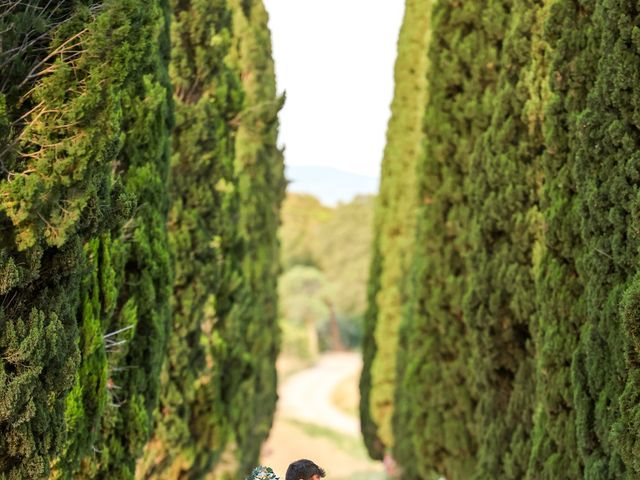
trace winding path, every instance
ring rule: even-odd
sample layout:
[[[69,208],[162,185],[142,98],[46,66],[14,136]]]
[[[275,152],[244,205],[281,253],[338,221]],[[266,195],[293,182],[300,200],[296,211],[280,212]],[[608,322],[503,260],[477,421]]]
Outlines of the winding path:
[[[344,381],[354,381],[353,392],[357,397],[357,375],[361,368],[361,356],[356,353],[330,353],[322,356],[316,365],[292,375],[282,382],[279,389],[280,398],[273,427],[269,438],[263,448],[261,462],[270,466],[283,477],[289,463],[300,458],[310,458],[326,469],[328,477],[334,480],[351,480],[356,478],[383,479],[382,464],[369,460],[360,439],[358,419],[339,410],[332,403],[332,394],[336,387]],[[322,427],[322,432],[336,431],[334,438],[331,434],[310,432],[305,426],[311,424]]]
[[[322,356],[316,365],[295,374],[286,380],[280,388],[279,414],[286,418],[297,420],[318,425],[352,436],[358,436],[360,431],[359,420],[355,417],[343,413],[334,406],[331,400],[332,393],[341,382],[358,374],[362,366],[361,356],[357,353],[347,352],[329,353]]]

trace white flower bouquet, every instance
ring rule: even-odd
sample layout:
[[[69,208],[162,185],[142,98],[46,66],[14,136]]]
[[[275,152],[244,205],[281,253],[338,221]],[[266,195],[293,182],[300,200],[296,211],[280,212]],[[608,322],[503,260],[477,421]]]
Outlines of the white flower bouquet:
[[[245,480],[279,480],[279,477],[275,473],[270,467],[262,466],[257,466]]]

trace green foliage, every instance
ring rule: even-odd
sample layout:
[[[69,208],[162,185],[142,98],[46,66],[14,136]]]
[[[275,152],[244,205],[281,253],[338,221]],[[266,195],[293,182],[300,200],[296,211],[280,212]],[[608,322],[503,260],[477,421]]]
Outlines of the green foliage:
[[[449,2],[440,2],[433,6],[429,55],[430,70],[439,73],[429,75],[429,96],[424,123],[425,138],[424,153],[418,165],[419,194],[420,202],[414,264],[412,298],[402,331],[408,358],[399,385],[398,402],[411,405],[410,416],[402,422],[409,430],[404,432],[402,441],[411,443],[412,447],[400,446],[397,453],[411,454],[409,458],[399,458],[400,463],[410,465],[419,478],[427,478],[434,471],[452,478],[468,478],[473,470],[477,445],[473,419],[476,396],[471,388],[472,346],[463,317],[463,297],[469,286],[467,255],[470,247],[470,200],[466,193],[475,143],[489,123],[489,113],[484,104],[492,97],[496,78],[495,70],[486,66],[495,59],[496,50],[491,32],[484,29],[482,23],[485,4],[467,2],[457,9]]]
[[[241,278],[238,255],[239,241],[234,219],[238,216],[236,178],[234,172],[234,128],[230,125],[241,109],[242,95],[239,77],[225,61],[231,46],[231,13],[226,3],[194,0],[189,2],[172,1],[172,60],[170,69],[176,107],[170,187],[172,203],[168,224],[175,265],[172,302],[173,324],[162,374],[162,391],[154,435],[137,467],[137,476],[143,478],[201,478],[218,462],[229,438],[231,428],[222,387],[224,368],[231,347],[226,340],[230,312]]]
[[[244,1],[229,0],[233,17],[233,45],[230,57],[233,66],[240,74],[244,95],[243,107],[238,119],[239,124],[235,144],[235,170],[238,180],[239,215],[235,219],[240,241],[242,283],[235,297],[225,335],[230,348],[222,368],[225,373],[222,386],[232,428],[239,474],[247,474],[257,462],[261,445],[271,427],[277,396],[275,362],[279,350],[280,338],[278,325],[277,280],[280,269],[277,232],[280,221],[279,212],[285,189],[284,168],[282,152],[277,145],[278,113],[285,99],[277,96],[267,13],[261,0]]]
[[[105,48],[122,48],[122,38],[105,39],[100,29],[100,20],[88,9],[80,7],[74,12],[54,6],[49,14],[55,18],[66,10],[68,16],[60,20],[57,27],[45,27],[47,43],[38,47],[49,55],[33,60],[34,65],[16,67],[9,99],[12,119],[7,148],[1,152],[5,179],[0,187],[0,194],[3,198],[0,210],[12,225],[12,240],[18,250],[41,247],[62,247],[79,229],[86,228],[83,223],[104,224],[102,201],[109,202],[109,168],[121,143],[121,114],[118,89],[124,81],[118,63],[105,68]],[[33,9],[24,5],[25,12],[14,13],[25,32],[17,41],[26,40],[37,34],[24,26],[24,17]],[[34,19],[36,29],[44,19],[37,14]],[[96,29],[84,28],[91,23]],[[26,61],[20,57],[18,63]]]
[[[374,196],[357,196],[352,201],[336,206],[327,221],[319,224],[312,245],[316,262],[320,270],[325,274],[330,285],[330,295],[334,308],[340,315],[360,320],[366,306],[366,285],[371,253]]]
[[[396,440],[393,452],[404,468],[403,478],[427,478],[435,472],[450,478],[636,478],[640,472],[637,460],[638,436],[638,301],[637,150],[639,130],[637,109],[638,55],[637,5],[614,1],[579,2],[560,0],[537,2],[514,0],[478,3],[438,2],[432,10],[430,72],[424,131],[424,152],[418,171],[421,205],[418,212],[414,273],[408,288],[408,306],[400,331],[399,365],[394,422]],[[370,317],[365,334],[371,339],[376,327]],[[385,290],[376,280],[374,268],[371,286]],[[388,249],[379,248],[379,257],[390,256]]]
[[[158,402],[160,368],[164,359],[169,316],[169,298],[172,275],[166,228],[168,204],[167,186],[170,118],[170,105],[167,70],[168,55],[166,5],[134,0],[107,3],[96,18],[94,27],[96,46],[114,56],[107,69],[102,63],[96,66],[102,73],[119,80],[116,105],[121,129],[117,156],[111,166],[122,191],[122,198],[129,199],[128,216],[113,228],[113,232],[93,241],[87,256],[94,270],[86,286],[79,322],[82,360],[75,387],[67,403],[68,438],[64,453],[56,464],[57,472],[60,477],[89,478],[103,475],[125,478],[133,478],[136,458],[140,456],[152,429],[152,414]]]
[[[344,333],[358,336],[359,323],[366,307],[366,284],[372,238],[372,222],[374,198],[370,196],[358,196],[348,203],[342,203],[332,208],[323,205],[312,195],[289,193],[283,205],[282,222],[279,233],[282,241],[282,256],[285,273],[299,266],[310,266],[322,272],[327,282],[324,292],[329,309],[333,311],[338,321],[345,329]],[[297,293],[292,289],[291,294]]]
[[[371,458],[377,460],[382,460],[385,452],[385,446],[377,434],[376,425],[371,416],[370,403],[371,379],[371,366],[377,350],[376,340],[374,335],[378,309],[376,295],[380,289],[381,255],[377,235],[373,242],[372,252],[367,289],[367,307],[363,316],[362,328],[363,332],[362,345],[363,366],[359,380],[359,390],[360,394],[359,413],[362,436],[368,453]],[[406,428],[403,424],[402,431]]]
[[[357,348],[361,343],[362,328],[361,321],[366,305],[366,285],[371,243],[374,196],[358,196],[348,203],[341,203],[334,207],[323,206],[315,197],[305,194],[289,193],[283,205],[283,221],[279,233],[283,243],[282,254],[285,270],[280,279],[280,294],[282,302],[281,323],[284,333],[283,353],[306,360],[314,359],[319,350],[340,350],[346,348]],[[311,297],[302,278],[313,273],[322,285]],[[302,315],[300,306],[306,305],[310,307],[307,315]]]
[[[375,233],[378,252],[385,252],[373,260],[379,263],[372,271],[378,270],[376,277],[370,277],[370,302],[367,320],[367,328],[374,328],[374,333],[365,337],[365,361],[361,386],[363,393],[361,397],[362,426],[368,448],[375,456],[380,442],[390,450],[394,443],[392,427],[396,373],[396,356],[398,341],[398,330],[406,297],[404,283],[412,261],[412,253],[415,234],[415,217],[418,200],[415,173],[422,137],[421,127],[427,90],[426,76],[428,60],[425,53],[430,35],[430,0],[407,0],[405,16],[398,42],[398,53],[395,68],[395,91],[387,133],[387,143],[382,164],[380,192],[375,206]]]
[[[2,420],[0,471],[9,478],[40,478],[48,475],[50,461],[59,454],[63,456],[55,465],[64,465],[64,474],[71,474],[82,456],[91,450],[99,418],[105,402],[105,357],[100,345],[103,324],[97,304],[113,302],[113,288],[101,295],[93,290],[105,276],[93,270],[100,267],[96,253],[100,236],[124,223],[139,195],[134,185],[126,185],[130,165],[145,166],[162,159],[154,145],[166,145],[166,89],[154,87],[148,64],[158,58],[156,14],[161,10],[138,2],[107,2],[99,9],[92,9],[79,2],[48,2],[38,9],[28,2],[18,2],[1,15],[8,44],[3,33],[2,59],[9,82],[3,83],[2,178],[0,182],[2,237],[2,319],[0,323],[0,338],[4,338],[2,378],[3,390],[11,395],[5,398],[5,410]],[[45,332],[40,346],[14,366],[12,352],[16,347],[11,331],[19,335],[28,318],[29,330],[36,336]],[[132,120],[135,110],[140,116],[149,113],[149,122],[165,125],[160,131],[135,132],[150,125]],[[150,102],[142,92],[142,86],[154,90],[157,101]],[[161,108],[139,108],[135,102],[158,104]],[[140,203],[150,202],[153,209],[153,198],[139,196]],[[134,457],[127,454],[123,460],[130,464]],[[165,279],[167,271],[158,272],[158,276]],[[143,364],[155,369],[153,361]],[[157,311],[157,305],[150,305],[149,310]],[[141,332],[142,339],[150,332]]]
[[[56,469],[60,476],[65,472],[72,472],[77,469],[79,460],[89,453],[89,448],[97,440],[100,421],[109,401],[107,351],[105,347],[102,302],[100,296],[102,290],[105,294],[105,306],[112,312],[114,285],[102,281],[112,278],[98,275],[113,271],[110,264],[108,235],[103,240],[96,238],[86,244],[85,254],[91,263],[91,273],[85,277],[82,287],[81,312],[82,324],[80,330],[79,344],[81,360],[73,388],[67,397],[65,415],[67,438],[65,448],[56,464]]]
[[[54,310],[49,312],[33,307],[28,316],[15,318],[2,316],[4,327],[0,341],[2,353],[3,368],[0,372],[0,385],[2,389],[0,400],[0,418],[5,428],[1,444],[2,452],[0,467],[7,478],[38,478],[46,474],[50,457],[59,447],[63,437],[61,422],[63,402],[51,399],[52,395],[63,393],[70,388],[70,381],[77,361],[68,330]],[[57,309],[64,314],[69,314],[62,309]]]
[[[138,475],[201,477],[209,473],[225,453],[233,449],[243,471],[256,461],[259,447],[270,426],[275,402],[275,361],[279,339],[276,323],[277,229],[284,186],[282,156],[276,145],[278,111],[283,99],[277,98],[265,11],[260,2],[177,2],[130,0],[108,0],[97,6],[88,2],[9,2],[0,14],[0,64],[4,72],[0,84],[0,196],[0,228],[5,232],[0,239],[0,387],[0,476],[8,478],[131,478],[153,430],[158,429],[138,467]],[[177,104],[173,160],[169,166],[172,114],[168,69],[172,47],[171,75]],[[167,28],[171,10],[173,14],[173,41]]]
[[[529,65],[531,61],[531,27],[535,24],[537,9],[531,2],[512,1],[492,4],[482,24],[487,40],[480,40],[486,47],[486,57],[479,59],[478,83],[488,85],[479,101],[480,109],[473,120],[484,130],[474,145],[468,181],[465,185],[471,209],[470,250],[467,256],[468,284],[464,307],[464,317],[473,348],[470,366],[473,390],[477,395],[476,417],[479,448],[474,478],[496,477],[518,479],[524,478],[529,459],[532,412],[535,395],[534,371],[530,324],[536,309],[532,260],[539,217],[537,203],[538,155],[541,138],[538,125],[530,120],[526,106],[529,99]]]
[[[530,90],[532,99],[538,101],[546,149],[540,160],[542,173],[539,189],[539,202],[543,220],[539,234],[539,246],[533,262],[538,310],[534,316],[531,329],[536,349],[536,394],[528,478],[583,478],[583,463],[579,455],[576,434],[576,413],[571,365],[578,341],[579,329],[584,319],[584,311],[580,298],[583,292],[582,282],[577,273],[576,259],[582,247],[579,231],[580,216],[577,206],[576,187],[572,174],[571,156],[574,145],[567,133],[575,128],[575,112],[583,108],[585,94],[590,82],[586,81],[595,63],[589,59],[593,53],[585,49],[588,20],[576,2],[548,2],[542,11],[543,35],[537,50],[539,83],[545,91],[539,98],[535,98],[535,89]],[[576,78],[568,84],[565,79]],[[581,73],[575,74],[577,65]]]
[[[576,206],[582,243],[575,256],[578,275],[582,283],[583,322],[572,364],[578,450],[584,461],[584,478],[634,478],[640,474],[635,447],[639,434],[631,393],[637,387],[634,350],[637,339],[637,324],[634,317],[629,315],[635,286],[640,240],[638,229],[638,143],[640,139],[638,102],[639,31],[634,19],[638,14],[638,5],[604,0],[584,7],[580,13],[591,20],[583,28],[583,49],[575,51],[573,62],[587,79],[588,92],[583,91],[584,82],[574,92],[573,77],[567,77],[567,92],[560,85],[558,96],[577,97],[583,104],[573,105],[572,125],[567,133],[571,152],[567,159],[576,189]]]
[[[327,323],[329,314],[327,305],[329,301],[328,283],[323,273],[313,267],[305,266],[295,266],[286,271],[279,279],[279,288],[281,319],[281,323],[283,330],[283,342],[282,349],[283,353],[306,360],[312,360],[316,358],[319,352],[319,344],[318,331],[323,323]]]
[[[330,221],[334,215],[332,209],[323,205],[317,198],[306,194],[288,193],[282,207],[282,224],[279,230],[279,235],[282,245],[282,265],[285,270],[297,265],[307,265],[319,267],[318,250],[317,243],[322,240],[320,236],[320,228]]]

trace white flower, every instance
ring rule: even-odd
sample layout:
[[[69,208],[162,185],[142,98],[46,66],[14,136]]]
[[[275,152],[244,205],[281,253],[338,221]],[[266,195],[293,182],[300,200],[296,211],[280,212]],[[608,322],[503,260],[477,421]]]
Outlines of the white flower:
[[[270,467],[262,466],[257,466],[247,478],[246,480],[279,480],[279,477],[273,471]]]

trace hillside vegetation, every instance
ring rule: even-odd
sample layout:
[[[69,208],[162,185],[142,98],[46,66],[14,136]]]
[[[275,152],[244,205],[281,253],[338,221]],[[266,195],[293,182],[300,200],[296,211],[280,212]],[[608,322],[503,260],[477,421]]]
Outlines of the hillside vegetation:
[[[282,209],[282,224],[280,231],[283,271],[280,278],[281,322],[284,334],[283,353],[308,360],[315,359],[320,350],[336,350],[359,347],[362,331],[362,319],[366,306],[366,286],[372,236],[372,224],[374,196],[358,196],[348,203],[342,203],[334,207],[328,207],[309,194],[288,193]]]

